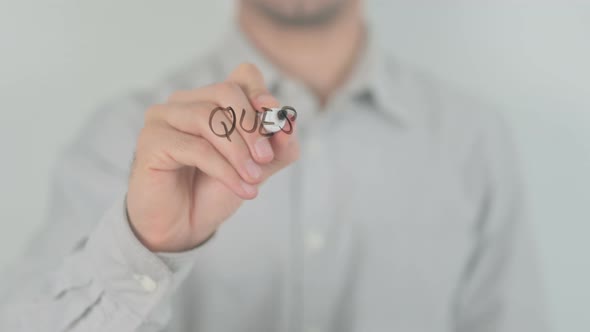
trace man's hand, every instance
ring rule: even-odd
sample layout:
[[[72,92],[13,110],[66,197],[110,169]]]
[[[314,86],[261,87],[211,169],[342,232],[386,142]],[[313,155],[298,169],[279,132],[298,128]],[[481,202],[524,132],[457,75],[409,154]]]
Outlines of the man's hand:
[[[146,112],[145,123],[138,140],[136,154],[127,195],[127,210],[132,228],[142,243],[152,251],[173,252],[191,249],[204,241],[215,232],[218,227],[238,209],[244,199],[256,198],[259,186],[266,178],[298,159],[299,147],[294,137],[280,131],[271,137],[262,136],[257,129],[251,133],[244,131],[253,127],[257,110],[263,107],[278,107],[279,103],[267,92],[261,72],[252,64],[242,64],[223,82],[193,90],[174,93],[165,104],[153,106]],[[229,139],[214,134],[209,126],[209,119],[212,109],[229,106],[236,110],[237,124]],[[243,108],[246,112],[242,125],[239,120]]]

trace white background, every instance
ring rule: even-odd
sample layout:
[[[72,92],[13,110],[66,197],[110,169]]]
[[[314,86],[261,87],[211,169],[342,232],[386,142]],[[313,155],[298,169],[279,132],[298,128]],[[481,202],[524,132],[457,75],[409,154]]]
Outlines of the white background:
[[[369,16],[382,39],[399,57],[432,71],[451,82],[500,105],[513,124],[524,161],[536,235],[548,300],[550,319],[556,331],[590,331],[590,325],[590,52],[590,1],[531,1],[519,0],[471,1],[410,1],[373,0],[368,3]],[[0,191],[0,269],[16,257],[43,218],[47,196],[49,172],[58,152],[98,105],[130,89],[145,86],[179,64],[205,51],[227,27],[232,13],[232,1],[208,1],[104,0],[92,2],[58,0],[14,1],[0,0]]]

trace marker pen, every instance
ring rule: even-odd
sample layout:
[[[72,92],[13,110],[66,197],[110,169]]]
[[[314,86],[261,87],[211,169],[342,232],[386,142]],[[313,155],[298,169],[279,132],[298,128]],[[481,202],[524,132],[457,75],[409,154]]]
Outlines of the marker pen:
[[[285,126],[288,120],[291,127],[292,125],[291,121],[295,120],[297,116],[297,111],[292,107],[288,106],[284,106],[280,108],[263,108],[264,112],[261,115],[262,124],[267,133],[275,133],[282,130]]]

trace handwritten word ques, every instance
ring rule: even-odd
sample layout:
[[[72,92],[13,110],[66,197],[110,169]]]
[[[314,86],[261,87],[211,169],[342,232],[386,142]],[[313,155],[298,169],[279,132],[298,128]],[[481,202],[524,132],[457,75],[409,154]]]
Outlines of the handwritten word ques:
[[[216,107],[211,111],[209,119],[209,127],[214,134],[219,137],[224,137],[231,141],[230,137],[236,128],[237,122],[237,117],[233,107]],[[267,114],[274,110],[263,107],[263,111],[255,110],[254,119],[254,123],[251,128],[244,128],[244,120],[246,117],[246,112],[244,108],[242,110],[239,122],[240,127],[246,132],[252,133],[258,130],[261,136],[272,136],[275,132],[268,132],[265,127],[265,125],[277,125],[279,124],[272,121],[267,121]],[[293,130],[292,121],[295,121],[297,114],[296,110],[292,107],[288,106],[283,106],[277,113],[277,119],[282,122],[284,120],[285,125],[281,126],[281,130],[287,134],[291,134]],[[214,124],[220,124],[215,128],[214,129]]]

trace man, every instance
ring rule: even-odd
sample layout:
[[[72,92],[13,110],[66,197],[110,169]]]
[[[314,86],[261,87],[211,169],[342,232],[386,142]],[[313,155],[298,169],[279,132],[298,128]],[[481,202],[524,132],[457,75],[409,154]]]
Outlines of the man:
[[[538,309],[536,277],[522,214],[519,179],[507,132],[495,114],[471,98],[445,88],[426,75],[396,63],[379,49],[365,27],[361,0],[240,0],[238,27],[218,50],[158,85],[101,109],[68,151],[58,167],[49,222],[33,244],[6,292],[0,312],[2,331],[543,331]],[[299,112],[291,135],[282,131],[270,137],[245,130],[256,126],[256,110],[290,104]],[[232,107],[244,120],[229,137],[217,137],[209,116],[217,107]]]

